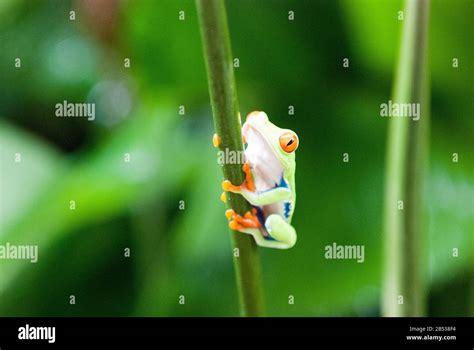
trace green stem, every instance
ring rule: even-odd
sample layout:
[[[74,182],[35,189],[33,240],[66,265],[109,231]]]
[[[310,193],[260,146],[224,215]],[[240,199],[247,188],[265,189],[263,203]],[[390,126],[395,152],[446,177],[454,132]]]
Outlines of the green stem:
[[[420,103],[420,119],[416,121],[406,117],[390,118],[387,151],[384,222],[385,244],[385,264],[382,307],[382,315],[387,316],[421,316],[425,314],[424,267],[425,256],[423,230],[421,225],[423,214],[423,201],[422,197],[426,162],[429,125],[429,103],[427,50],[428,36],[429,0],[406,0],[400,54],[394,84],[393,103]],[[403,210],[399,206],[403,200]]]
[[[233,67],[230,39],[224,2],[223,0],[196,0],[207,71],[210,95],[215,127],[217,133],[221,140],[220,149],[238,153],[243,151],[241,131],[241,125]],[[261,270],[257,247],[251,236],[237,232],[231,231],[234,261],[242,316],[264,316],[263,290],[261,280]],[[223,170],[224,178],[235,184],[241,184],[244,180],[244,174],[239,164],[223,164]],[[243,215],[247,211],[251,209],[250,205],[242,196],[229,193],[228,198],[228,207]]]

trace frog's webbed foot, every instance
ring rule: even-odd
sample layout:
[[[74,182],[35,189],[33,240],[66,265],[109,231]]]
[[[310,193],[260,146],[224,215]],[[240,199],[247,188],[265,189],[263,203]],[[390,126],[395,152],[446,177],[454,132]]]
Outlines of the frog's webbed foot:
[[[226,217],[230,220],[229,223],[229,227],[233,230],[239,231],[247,233],[248,229],[259,229],[261,226],[256,214],[256,209],[252,209],[252,212],[248,211],[242,216],[237,213],[232,209],[228,209],[225,213]]]
[[[222,188],[225,192],[229,191],[235,193],[241,193],[242,191],[246,191],[255,192],[256,189],[249,163],[247,163],[247,162],[243,164],[242,169],[245,174],[245,178],[244,182],[240,185],[236,185],[232,184],[229,180],[224,180],[222,184]]]

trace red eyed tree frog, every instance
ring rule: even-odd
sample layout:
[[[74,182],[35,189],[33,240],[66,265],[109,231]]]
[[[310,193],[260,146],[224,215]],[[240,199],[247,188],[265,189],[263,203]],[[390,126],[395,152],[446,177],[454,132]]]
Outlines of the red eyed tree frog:
[[[235,185],[225,179],[222,185],[224,191],[228,191],[240,194],[253,206],[252,212],[247,212],[243,217],[231,209],[226,211],[226,217],[230,220],[229,225],[231,229],[252,235],[258,245],[271,248],[286,249],[293,247],[297,239],[296,231],[290,223],[294,212],[296,195],[295,190],[295,151],[299,144],[298,136],[292,130],[282,129],[270,122],[265,112],[255,111],[248,115],[242,129],[243,140],[246,145],[243,169],[246,175],[244,183],[240,185]]]

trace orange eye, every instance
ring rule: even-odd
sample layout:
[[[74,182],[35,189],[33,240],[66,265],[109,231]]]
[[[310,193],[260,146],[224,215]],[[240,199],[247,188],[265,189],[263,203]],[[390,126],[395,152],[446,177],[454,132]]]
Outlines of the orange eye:
[[[280,145],[283,150],[288,153],[290,153],[296,150],[298,146],[298,138],[297,136],[294,132],[288,131],[282,134],[279,138]]]

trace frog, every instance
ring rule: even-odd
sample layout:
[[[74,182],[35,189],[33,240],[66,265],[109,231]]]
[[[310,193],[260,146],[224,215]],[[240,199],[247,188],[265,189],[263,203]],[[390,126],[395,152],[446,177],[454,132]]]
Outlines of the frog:
[[[240,185],[236,185],[225,179],[222,184],[223,193],[221,199],[225,200],[227,191],[241,195],[251,204],[252,209],[243,215],[239,215],[233,209],[229,209],[224,213],[229,221],[229,227],[233,230],[251,235],[259,246],[269,248],[288,249],[294,246],[297,240],[296,230],[291,224],[296,202],[295,173],[296,167],[295,152],[299,145],[299,139],[296,133],[289,129],[282,129],[271,122],[264,111],[253,111],[247,115],[246,120],[242,127],[242,136],[244,147],[244,161],[242,169],[245,174],[245,181]],[[215,135],[214,139],[220,139]]]

